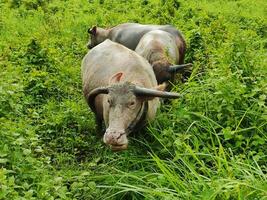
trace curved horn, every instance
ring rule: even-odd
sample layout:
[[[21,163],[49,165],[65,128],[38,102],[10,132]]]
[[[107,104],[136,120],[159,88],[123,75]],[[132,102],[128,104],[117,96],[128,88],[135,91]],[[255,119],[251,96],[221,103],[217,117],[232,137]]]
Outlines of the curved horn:
[[[192,65],[192,63],[189,63],[185,64],[177,65],[169,66],[168,71],[168,72],[172,73],[176,73],[180,71],[184,71],[182,70],[186,67],[191,67]]]
[[[147,97],[153,97],[170,98],[177,98],[181,97],[181,95],[177,93],[168,92],[160,91],[153,89],[144,88],[136,86],[134,90],[133,91],[136,96]]]
[[[96,88],[89,93],[87,100],[88,104],[92,110],[93,111],[95,112],[95,103],[94,101],[97,95],[102,94],[107,94],[109,93],[109,89],[106,87],[100,87]]]

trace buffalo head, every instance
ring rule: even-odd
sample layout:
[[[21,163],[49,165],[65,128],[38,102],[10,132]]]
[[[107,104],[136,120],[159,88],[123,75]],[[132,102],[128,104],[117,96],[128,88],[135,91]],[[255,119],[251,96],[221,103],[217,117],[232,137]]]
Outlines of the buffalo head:
[[[88,32],[90,36],[90,39],[88,43],[87,44],[87,48],[90,49],[94,47],[102,42],[106,39],[108,38],[108,30],[106,30],[102,28],[94,26],[94,27],[88,29]]]
[[[129,82],[125,82],[123,83],[118,83],[110,85],[111,86],[97,88],[91,91],[88,96],[88,102],[92,110],[95,111],[95,98],[97,95],[104,94],[103,101],[103,117],[107,128],[104,135],[103,139],[104,143],[110,146],[113,151],[118,151],[123,150],[128,148],[128,142],[127,135],[135,130],[137,126],[141,126],[145,121],[146,117],[146,113],[149,109],[148,105],[148,101],[153,99],[157,97],[168,98],[177,98],[181,95],[174,93],[161,91],[161,86],[151,89],[141,87]]]

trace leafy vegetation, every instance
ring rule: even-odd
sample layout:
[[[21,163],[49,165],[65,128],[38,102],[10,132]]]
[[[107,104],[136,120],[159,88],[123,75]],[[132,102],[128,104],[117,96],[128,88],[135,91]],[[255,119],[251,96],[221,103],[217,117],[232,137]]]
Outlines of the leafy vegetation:
[[[236,1],[150,0],[134,1],[114,0],[56,0],[52,1],[34,0],[1,0],[0,5],[0,67],[0,199],[38,200],[43,199],[212,199],[267,199],[267,156],[267,111],[266,106],[267,84],[266,78],[267,74],[267,15],[266,2],[262,0],[255,1],[241,0]],[[92,26],[110,27],[125,22],[132,22],[162,24],[172,24],[182,31],[188,44],[186,62],[194,62],[194,70],[187,83],[174,83],[174,90],[183,94],[182,98],[163,106],[157,116],[156,120],[138,135],[130,138],[130,147],[128,151],[117,153],[111,152],[102,142],[101,136],[96,133],[94,127],[94,119],[83,98],[81,90],[80,63],[86,53],[87,29]]]

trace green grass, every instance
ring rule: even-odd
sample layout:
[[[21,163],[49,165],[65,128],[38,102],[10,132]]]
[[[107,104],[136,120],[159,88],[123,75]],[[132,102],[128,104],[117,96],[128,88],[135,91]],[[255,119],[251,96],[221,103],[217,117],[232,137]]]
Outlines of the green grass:
[[[267,111],[266,106],[267,84],[266,78],[267,74],[267,9],[264,0],[251,1],[243,0],[238,1],[146,0],[141,1],[83,0],[53,1],[31,0],[2,0],[0,4],[0,169],[0,199],[24,200],[55,199],[190,199],[223,199],[267,199],[267,147]],[[194,70],[187,83],[174,82],[173,90],[182,93],[183,97],[163,106],[154,121],[138,135],[130,137],[129,151],[114,153],[103,144],[101,136],[96,133],[94,118],[83,98],[81,88],[80,66],[82,58],[86,53],[87,29],[94,25],[110,27],[123,22],[132,22],[162,24],[172,24],[182,31],[186,39],[188,48],[185,62],[194,62]]]

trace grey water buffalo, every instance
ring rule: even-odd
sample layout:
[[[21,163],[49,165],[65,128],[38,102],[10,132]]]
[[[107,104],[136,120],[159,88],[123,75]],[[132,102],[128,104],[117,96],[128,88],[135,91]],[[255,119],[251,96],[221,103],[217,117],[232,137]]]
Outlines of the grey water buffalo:
[[[105,39],[109,39],[113,41],[121,44],[133,50],[135,50],[135,49],[143,35],[150,31],[155,30],[162,30],[167,32],[174,36],[176,45],[177,45],[180,56],[178,64],[182,64],[184,60],[184,53],[186,49],[186,44],[184,39],[182,35],[176,28],[171,25],[146,25],[135,23],[125,23],[116,26],[112,28],[106,29],[94,26],[93,28],[87,30],[90,35],[90,40],[87,46],[90,49],[104,41]]]
[[[190,69],[192,65],[192,63],[176,65],[181,62],[181,57],[184,58],[184,52],[179,51],[180,46],[176,41],[176,36],[173,35],[165,31],[159,30],[155,30],[147,33],[142,37],[135,50],[138,54],[147,59],[152,66],[157,79],[158,83],[166,82],[170,80],[173,81],[175,73],[179,72],[183,72]]]
[[[88,105],[95,114],[97,124],[100,129],[103,121],[106,128],[103,140],[106,144],[110,146],[113,151],[117,151],[127,149],[128,145],[127,135],[132,132],[136,131],[138,127],[142,127],[146,122],[155,118],[156,112],[160,104],[159,97],[164,98],[178,98],[180,94],[162,91],[165,85],[158,85],[152,68],[146,60],[135,52],[119,44],[106,39],[104,42],[95,47],[86,54],[82,62],[82,71],[83,93]]]

